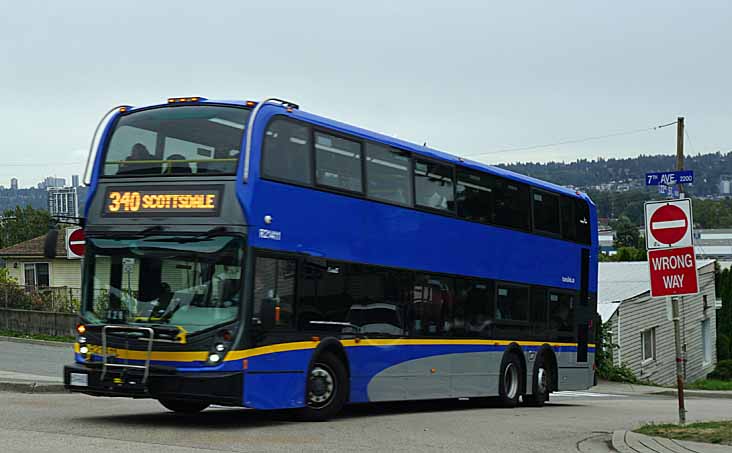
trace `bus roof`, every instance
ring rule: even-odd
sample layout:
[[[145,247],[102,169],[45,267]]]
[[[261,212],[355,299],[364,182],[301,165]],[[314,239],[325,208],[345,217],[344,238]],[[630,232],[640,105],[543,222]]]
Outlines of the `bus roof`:
[[[280,109],[290,117],[359,137],[363,139],[379,142],[412,152],[419,155],[448,162],[452,164],[466,167],[525,183],[535,187],[555,192],[575,198],[581,198],[592,204],[591,199],[585,194],[569,188],[497,167],[417,144],[324,117],[298,109],[288,109],[276,104],[271,104],[267,107]],[[252,101],[240,100],[216,100],[201,98],[200,104],[211,104],[245,106]],[[161,104],[160,107],[171,104]],[[141,108],[149,108],[154,106],[147,106]]]

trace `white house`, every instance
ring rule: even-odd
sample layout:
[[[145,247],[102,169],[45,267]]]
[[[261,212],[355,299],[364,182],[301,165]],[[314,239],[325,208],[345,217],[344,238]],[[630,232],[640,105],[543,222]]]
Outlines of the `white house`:
[[[674,384],[676,375],[674,334],[669,305],[664,298],[651,299],[648,262],[613,262],[599,264],[598,310],[604,324],[610,323],[613,343],[619,346],[613,353],[613,361],[617,364],[624,364],[631,368],[638,378],[662,385]],[[697,264],[699,279],[699,294],[691,296],[685,296],[680,299],[682,342],[685,359],[684,364],[685,380],[691,382],[703,378],[714,369],[716,362],[716,335],[715,260],[699,260]]]

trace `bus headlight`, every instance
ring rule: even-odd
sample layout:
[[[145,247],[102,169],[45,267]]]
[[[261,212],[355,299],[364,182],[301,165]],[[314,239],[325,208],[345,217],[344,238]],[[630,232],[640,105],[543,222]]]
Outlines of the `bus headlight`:
[[[85,355],[89,352],[89,350],[88,346],[84,345],[81,345],[79,349],[79,353]]]
[[[216,343],[215,350],[218,352],[223,352],[226,348],[224,344],[220,343],[218,343],[217,345]]]
[[[211,353],[208,358],[209,362],[213,363],[217,363],[221,360],[221,356],[219,354],[215,353]]]

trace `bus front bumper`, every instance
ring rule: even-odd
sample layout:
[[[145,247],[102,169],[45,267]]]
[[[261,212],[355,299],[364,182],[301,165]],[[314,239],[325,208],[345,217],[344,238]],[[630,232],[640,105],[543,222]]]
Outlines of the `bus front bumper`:
[[[100,364],[75,364],[64,366],[64,387],[72,392],[77,392],[97,396],[186,400],[207,402],[211,404],[242,406],[244,376],[242,372],[191,372],[181,373],[172,368],[151,366],[145,383],[143,372],[137,369],[108,369],[102,381],[102,368]]]

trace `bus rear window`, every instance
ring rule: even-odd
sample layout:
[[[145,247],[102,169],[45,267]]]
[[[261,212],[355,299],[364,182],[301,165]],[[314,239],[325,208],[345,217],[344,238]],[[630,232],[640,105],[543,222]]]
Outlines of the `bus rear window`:
[[[243,136],[250,112],[242,108],[207,105],[188,105],[182,106],[156,108],[132,113],[121,117],[116,125],[107,149],[103,172],[104,176],[136,176],[228,175],[235,174],[241,150]]]

